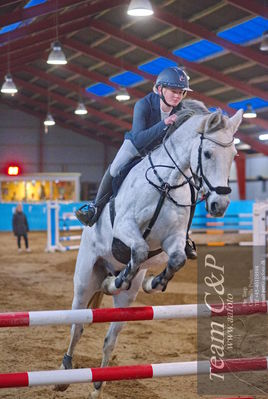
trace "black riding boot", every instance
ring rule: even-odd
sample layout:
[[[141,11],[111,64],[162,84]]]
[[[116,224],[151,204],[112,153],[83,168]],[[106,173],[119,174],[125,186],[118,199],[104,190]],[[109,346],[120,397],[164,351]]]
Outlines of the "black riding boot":
[[[83,205],[80,209],[76,211],[76,216],[81,223],[87,226],[93,226],[97,221],[104,207],[108,202],[112,194],[112,181],[113,177],[110,174],[110,165],[104,175],[101,181],[95,200],[91,202],[87,205]],[[88,207],[88,209],[85,208]]]
[[[197,259],[197,255],[196,246],[189,236],[189,232],[192,222],[193,219],[196,206],[194,205],[195,206],[191,206],[190,212],[190,216],[187,228],[186,242],[185,251],[186,254],[188,259]],[[190,185],[191,191],[191,202],[194,203],[195,201],[195,195],[194,188],[191,186]]]

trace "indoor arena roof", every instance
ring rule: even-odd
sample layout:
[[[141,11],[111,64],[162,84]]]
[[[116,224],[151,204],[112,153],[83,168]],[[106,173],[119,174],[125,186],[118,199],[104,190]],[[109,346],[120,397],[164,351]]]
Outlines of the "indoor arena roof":
[[[183,66],[190,78],[190,86],[194,91],[190,96],[202,101],[209,107],[215,108],[219,107],[230,115],[237,109],[252,105],[258,116],[253,119],[244,119],[237,136],[241,140],[238,149],[268,154],[268,141],[261,141],[258,136],[268,133],[268,53],[259,49],[263,33],[268,30],[268,11],[267,2],[262,0],[150,0],[155,14],[148,17],[134,17],[126,14],[130,0],[99,0],[95,1],[67,0],[1,0],[0,5],[0,62],[1,82],[9,68],[19,92],[12,97],[1,94],[1,101],[16,109],[22,110],[43,120],[49,108],[57,124],[61,126],[109,145],[119,146],[125,132],[131,128],[133,106],[136,101],[151,91],[157,74],[165,67],[174,65]],[[51,45],[58,38],[69,63],[63,66],[53,66],[46,63]],[[132,99],[119,103],[115,98],[116,92],[126,87]],[[83,100],[88,111],[87,116],[74,115],[78,100]]]

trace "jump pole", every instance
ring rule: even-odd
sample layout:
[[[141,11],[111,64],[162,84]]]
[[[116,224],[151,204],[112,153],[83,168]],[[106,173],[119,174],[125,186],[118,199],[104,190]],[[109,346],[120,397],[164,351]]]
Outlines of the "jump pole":
[[[61,370],[41,371],[17,373],[0,374],[0,388],[24,387],[59,384],[86,383],[90,382],[105,381],[126,380],[180,376],[203,374],[218,374],[232,372],[238,372],[268,370],[268,357],[262,357],[258,358],[228,359],[223,361],[218,361],[219,364],[213,364],[209,361],[200,361],[153,364],[113,367]]]
[[[64,325],[84,323],[121,322],[148,320],[156,320],[175,319],[201,317],[210,317],[225,316],[229,314],[236,316],[240,315],[259,314],[268,314],[268,301],[256,303],[234,303],[231,308],[230,305],[211,305],[210,308],[205,304],[199,305],[195,304],[183,305],[153,306],[122,308],[86,309],[74,310],[39,311],[27,312],[5,313],[0,313],[0,327],[44,326],[51,325]]]

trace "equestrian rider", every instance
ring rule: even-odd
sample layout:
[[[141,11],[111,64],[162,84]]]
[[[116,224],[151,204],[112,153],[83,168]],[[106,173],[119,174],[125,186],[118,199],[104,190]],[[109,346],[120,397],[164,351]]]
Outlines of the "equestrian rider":
[[[88,209],[84,210],[84,206],[77,211],[76,215],[80,222],[91,227],[98,219],[104,207],[109,200],[112,194],[112,179],[119,174],[120,170],[131,160],[138,155],[144,156],[161,142],[166,132],[166,127],[175,123],[177,119],[176,112],[180,110],[182,106],[181,102],[186,95],[188,91],[192,91],[189,87],[188,77],[184,71],[177,67],[168,67],[161,72],[158,76],[152,92],[136,102],[134,109],[132,130],[125,135],[125,139],[114,160],[105,173],[100,184],[95,200],[88,204]],[[197,255],[194,243],[189,237],[187,232],[187,237],[185,250],[188,258],[195,259]],[[195,208],[191,206],[191,214],[188,229],[189,230]]]

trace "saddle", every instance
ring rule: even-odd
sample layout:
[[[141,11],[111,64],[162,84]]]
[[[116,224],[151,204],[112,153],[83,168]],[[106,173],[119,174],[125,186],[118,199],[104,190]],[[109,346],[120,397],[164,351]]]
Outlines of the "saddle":
[[[115,214],[116,216],[115,207],[115,199],[123,182],[128,174],[132,168],[138,164],[142,159],[142,157],[138,156],[133,158],[129,163],[122,168],[117,176],[113,178],[112,184],[113,194],[111,198],[109,203],[110,211],[110,217],[112,225],[114,224]],[[131,255],[131,249],[127,246],[120,240],[116,238],[113,238],[112,247],[112,252],[115,259],[121,263],[126,265],[130,261]],[[161,248],[154,251],[150,251],[147,258],[150,258],[162,252]]]
[[[138,164],[142,159],[142,157],[138,156],[136,156],[131,160],[122,168],[117,176],[113,178],[112,184],[113,196],[114,197],[116,197],[123,182],[128,174],[132,168]]]

